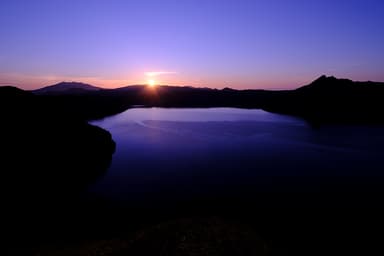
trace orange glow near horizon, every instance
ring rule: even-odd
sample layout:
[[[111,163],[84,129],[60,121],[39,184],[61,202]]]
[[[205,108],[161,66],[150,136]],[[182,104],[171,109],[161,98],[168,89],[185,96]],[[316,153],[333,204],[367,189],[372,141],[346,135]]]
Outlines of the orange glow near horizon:
[[[21,74],[6,74],[0,72],[0,85],[11,85],[28,90],[38,89],[47,86],[53,85],[64,81],[69,82],[80,82],[103,88],[112,89],[132,85],[146,85],[153,88],[158,87],[160,84],[172,86],[181,86],[204,87],[221,89],[227,87],[238,89],[293,89],[309,83],[314,80],[317,76],[303,77],[291,77],[287,76],[275,77],[271,79],[267,76],[255,78],[247,77],[248,78],[234,77],[222,77],[218,78],[214,77],[195,77],[191,75],[180,77],[176,73],[168,74],[157,72],[144,73],[145,77],[142,76],[143,72],[137,72],[137,74],[127,75],[126,78],[122,77],[111,78],[89,77],[77,77],[53,75],[38,76]]]
[[[151,87],[155,87],[156,85],[156,81],[152,79],[149,79],[147,82],[147,84]]]

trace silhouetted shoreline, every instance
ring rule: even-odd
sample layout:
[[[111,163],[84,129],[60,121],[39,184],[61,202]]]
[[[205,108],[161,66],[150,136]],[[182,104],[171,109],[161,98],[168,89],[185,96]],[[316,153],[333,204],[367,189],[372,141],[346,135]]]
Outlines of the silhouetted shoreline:
[[[381,198],[384,193],[380,188],[384,181],[382,177],[314,178],[305,177],[281,178],[281,182],[275,177],[260,178],[259,183],[271,189],[252,196],[260,198],[256,201],[245,198],[198,198],[175,205],[162,202],[143,202],[136,205],[126,205],[96,197],[81,198],[81,193],[88,185],[103,175],[108,168],[116,146],[109,132],[88,124],[89,120],[100,119],[136,106],[177,108],[220,107],[259,108],[268,111],[301,117],[315,126],[326,124],[383,124],[384,83],[359,82],[323,76],[308,85],[295,90],[283,91],[217,89],[163,86],[156,88],[136,86],[107,90],[74,83],[67,85],[73,88],[67,91],[66,84],[61,84],[56,92],[54,86],[46,90],[28,92],[12,87],[0,87],[0,111],[2,122],[0,130],[2,159],[1,163],[5,215],[3,232],[7,237],[7,246],[14,252],[43,252],[47,255],[85,251],[95,249],[112,253],[128,252],[132,255],[141,255],[145,252],[153,253],[166,248],[170,254],[180,246],[190,246],[189,252],[199,250],[194,239],[189,243],[179,242],[186,236],[183,232],[189,228],[191,237],[202,235],[209,238],[218,237],[217,227],[229,236],[222,238],[227,243],[235,243],[239,237],[252,243],[257,242],[271,250],[273,255],[281,255],[290,252],[305,255],[312,249],[318,253],[363,251],[368,244],[378,238],[370,231],[373,226],[375,231],[383,227]],[[249,252],[249,244],[245,243],[242,248],[228,245],[226,253]],[[376,250],[380,243],[369,249]]]
[[[103,89],[79,83],[62,83],[33,91],[43,99],[59,106],[74,116],[87,120],[97,119],[119,113],[133,106],[138,105],[150,107],[188,108],[203,107],[223,107],[258,108],[271,112],[292,115],[300,117],[315,125],[330,123],[355,124],[367,124],[384,123],[382,112],[384,108],[384,83],[372,82],[356,82],[346,79],[339,79],[332,77],[321,76],[310,84],[294,90],[271,91],[265,90],[236,90],[228,88],[220,90],[216,89],[168,86],[160,86],[153,88],[146,86],[130,86],[113,89]],[[68,86],[68,90],[64,90],[65,86]]]

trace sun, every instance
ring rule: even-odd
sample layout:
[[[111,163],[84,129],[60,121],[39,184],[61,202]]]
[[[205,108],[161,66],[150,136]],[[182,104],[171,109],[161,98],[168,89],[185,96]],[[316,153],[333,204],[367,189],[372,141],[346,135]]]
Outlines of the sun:
[[[149,79],[147,82],[147,84],[151,87],[155,87],[156,85],[156,81],[152,79]]]

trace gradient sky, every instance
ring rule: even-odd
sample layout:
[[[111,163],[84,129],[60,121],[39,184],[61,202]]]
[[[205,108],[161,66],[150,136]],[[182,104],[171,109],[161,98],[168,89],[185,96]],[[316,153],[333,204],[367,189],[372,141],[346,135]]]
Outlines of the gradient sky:
[[[11,84],[27,89],[37,88],[62,81],[82,81],[105,87],[117,87],[132,84],[143,84],[150,78],[162,84],[223,88],[294,88],[307,83],[323,74],[358,80],[384,81],[384,0],[378,0],[194,0],[22,0],[0,0],[0,84]]]

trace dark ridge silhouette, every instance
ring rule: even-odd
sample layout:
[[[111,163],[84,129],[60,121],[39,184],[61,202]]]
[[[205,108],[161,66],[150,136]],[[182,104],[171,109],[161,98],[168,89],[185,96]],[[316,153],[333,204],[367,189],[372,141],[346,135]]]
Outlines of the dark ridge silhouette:
[[[58,91],[53,94],[44,94],[34,91],[46,100],[57,106],[67,113],[82,120],[89,120],[96,119],[121,112],[132,106],[137,105],[152,107],[219,107],[259,108],[271,112],[293,115],[304,118],[314,125],[325,123],[384,123],[384,118],[380,109],[384,109],[384,83],[372,82],[356,82],[346,79],[339,79],[332,77],[322,76],[310,84],[294,90],[271,91],[265,90],[238,90],[227,88],[220,90],[216,89],[169,86],[160,86],[153,88],[142,85],[128,86],[115,89],[86,90],[76,91],[69,90],[62,92]]]
[[[96,91],[101,89],[101,88],[91,85],[83,83],[77,82],[60,82],[60,83],[53,85],[44,87],[33,91],[35,94],[42,95],[46,95],[65,94],[80,93],[90,91]]]
[[[322,76],[310,84],[291,91],[283,91],[272,93],[272,97],[261,107],[268,111],[299,116],[307,120],[314,125],[319,125],[325,123],[347,123],[354,124],[363,123],[383,123],[384,119],[382,113],[382,109],[384,109],[384,83],[372,82],[356,82],[346,79],[339,79],[332,77]]]

